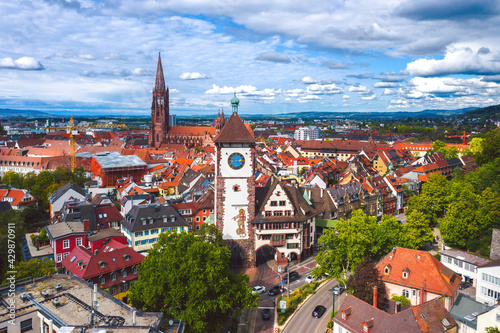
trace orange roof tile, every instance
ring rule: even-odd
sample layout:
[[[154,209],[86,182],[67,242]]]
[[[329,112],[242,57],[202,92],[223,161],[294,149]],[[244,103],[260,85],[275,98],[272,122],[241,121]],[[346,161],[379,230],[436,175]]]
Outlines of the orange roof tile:
[[[425,291],[441,295],[453,296],[461,280],[460,276],[445,266],[428,252],[397,247],[378,263],[376,267],[383,281],[389,283],[415,288],[419,288],[423,287]],[[408,276],[404,279],[403,274],[404,269],[408,272]],[[385,267],[390,267],[388,274],[385,274]]]

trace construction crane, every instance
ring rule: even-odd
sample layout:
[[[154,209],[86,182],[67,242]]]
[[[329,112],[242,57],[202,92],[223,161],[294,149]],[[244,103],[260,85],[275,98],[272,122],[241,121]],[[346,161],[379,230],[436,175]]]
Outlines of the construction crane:
[[[458,137],[463,138],[463,145],[467,144],[466,143],[466,137],[471,137],[471,134],[467,134],[467,136],[465,130],[462,135],[456,135],[444,136],[447,138],[451,138]]]
[[[90,128],[111,128],[128,127],[124,124],[90,124],[76,125],[74,124],[73,115],[71,115],[70,121],[68,126],[56,127],[44,127],[48,130],[53,129],[60,129],[64,130],[69,131],[70,143],[71,152],[70,150],[71,162],[71,172],[76,168],[76,145],[74,137],[74,132],[78,130],[82,130]]]

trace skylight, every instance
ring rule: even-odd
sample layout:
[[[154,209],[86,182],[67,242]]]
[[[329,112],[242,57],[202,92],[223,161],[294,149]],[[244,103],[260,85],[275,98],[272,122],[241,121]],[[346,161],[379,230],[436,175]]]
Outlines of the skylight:
[[[74,256],[70,259],[70,263],[73,263],[76,258],[76,256]]]

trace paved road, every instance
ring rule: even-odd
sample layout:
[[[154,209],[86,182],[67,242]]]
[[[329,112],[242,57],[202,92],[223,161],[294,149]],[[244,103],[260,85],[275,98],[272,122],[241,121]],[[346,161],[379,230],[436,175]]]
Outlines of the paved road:
[[[296,311],[293,317],[289,322],[283,331],[285,333],[297,333],[301,332],[316,333],[324,333],[333,308],[333,300],[332,291],[334,286],[338,284],[334,279],[332,279],[312,296],[303,304],[301,308]],[[312,317],[312,312],[317,305],[323,305],[328,309],[321,318],[316,318]],[[341,295],[335,297],[337,310],[345,298],[346,293],[345,292]]]
[[[242,330],[238,330],[238,332],[253,332],[270,333],[274,332],[275,312],[274,310],[270,310],[270,320],[266,321],[262,320],[262,313],[264,308],[273,307],[273,300],[279,303],[280,296],[269,296],[267,293],[268,290],[279,283],[279,275],[271,270],[267,264],[263,264],[258,267],[257,274],[257,278],[254,285],[263,285],[267,288],[265,293],[260,294],[260,300],[259,309],[251,312],[247,321],[247,325],[243,325],[246,329]],[[306,283],[305,279],[316,265],[315,260],[308,260],[305,262],[297,265],[289,270],[299,272],[300,276],[298,280],[290,282],[290,292]]]

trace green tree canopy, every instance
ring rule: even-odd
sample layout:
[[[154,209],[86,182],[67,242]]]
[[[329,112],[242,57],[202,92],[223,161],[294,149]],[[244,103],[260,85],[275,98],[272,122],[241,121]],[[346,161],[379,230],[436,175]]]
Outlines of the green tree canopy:
[[[423,186],[421,195],[411,197],[408,201],[407,215],[408,214],[415,210],[424,214],[426,220],[428,220],[430,224],[436,224],[438,218],[443,216],[448,203],[448,182],[444,176],[440,174],[430,174],[427,181]]]
[[[2,180],[2,183],[10,187],[15,188],[22,188],[23,182],[23,178],[22,174],[20,174],[12,170],[8,170],[3,176],[1,182]]]
[[[433,240],[434,236],[432,228],[429,226],[429,222],[421,212],[415,210],[408,214],[406,218],[407,223],[403,225],[403,232],[404,238],[403,243],[405,248],[418,249],[423,246],[426,242],[430,242]]]
[[[34,279],[46,276],[57,273],[57,271],[55,268],[55,263],[53,260],[33,259],[27,262],[21,261],[16,264],[14,271],[17,271],[16,280],[21,280],[26,278],[30,278]]]
[[[487,133],[486,137],[484,139],[481,143],[482,150],[476,156],[476,161],[479,165],[483,165],[487,163],[497,161],[497,165],[500,157],[500,128],[491,131]]]
[[[237,309],[242,310],[256,307],[258,303],[258,297],[252,294],[248,285],[248,276],[233,273],[229,268],[230,252],[216,227],[212,225],[203,225],[197,234],[168,232],[159,235],[159,240],[149,251],[139,270],[140,278],[130,287],[129,298],[133,306],[146,311],[160,311],[164,313],[165,319],[181,319],[187,322],[187,332],[217,332]]]
[[[327,229],[317,242],[323,245],[323,250],[318,253],[316,257],[316,261],[320,267],[313,272],[315,276],[319,276],[326,272],[331,275],[346,287],[347,281],[347,274],[363,261],[366,256],[373,257],[378,253],[378,247],[374,237],[375,231],[378,226],[376,217],[368,216],[361,210],[353,211],[352,217],[347,220],[341,219],[336,225],[335,229]]]

